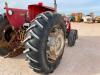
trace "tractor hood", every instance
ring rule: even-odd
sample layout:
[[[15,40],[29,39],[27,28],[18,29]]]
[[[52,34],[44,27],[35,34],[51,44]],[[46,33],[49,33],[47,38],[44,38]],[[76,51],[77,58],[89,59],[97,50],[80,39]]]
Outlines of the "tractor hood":
[[[6,7],[5,9],[6,11],[6,15],[8,20],[10,24],[13,28],[17,29],[25,23],[25,14],[28,12],[26,11],[28,10],[24,9],[10,8]]]

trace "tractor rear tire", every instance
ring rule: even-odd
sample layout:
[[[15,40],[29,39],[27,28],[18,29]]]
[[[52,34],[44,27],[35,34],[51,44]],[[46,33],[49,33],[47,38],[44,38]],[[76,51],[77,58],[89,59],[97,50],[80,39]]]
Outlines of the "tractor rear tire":
[[[68,46],[71,47],[75,45],[76,39],[78,39],[78,32],[79,31],[72,29],[69,34],[68,37]]]
[[[31,24],[27,31],[26,35],[25,44],[26,50],[22,53],[26,53],[25,54],[28,60],[30,66],[35,72],[40,73],[46,74],[51,73],[56,69],[60,62],[61,61],[64,50],[65,44],[66,34],[66,30],[64,21],[61,15],[59,14],[49,12],[45,12],[40,14],[36,17],[35,21],[31,22]],[[50,31],[56,26],[60,26],[62,31],[64,35],[63,34],[64,39],[63,37],[64,42],[62,48],[62,52],[55,61],[55,62],[52,63],[48,62],[46,53],[47,47],[48,37],[50,33]]]

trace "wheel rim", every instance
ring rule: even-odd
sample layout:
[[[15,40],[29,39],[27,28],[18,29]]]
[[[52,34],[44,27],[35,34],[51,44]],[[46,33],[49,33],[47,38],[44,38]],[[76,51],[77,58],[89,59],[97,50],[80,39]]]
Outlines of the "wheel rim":
[[[58,59],[58,57],[62,55],[63,51],[64,43],[65,43],[64,39],[64,35],[63,30],[59,27],[53,27],[53,28],[50,33],[48,37],[48,41],[47,46],[48,47],[47,52],[46,50],[48,62],[53,63]],[[57,24],[57,26],[58,26],[58,25]]]

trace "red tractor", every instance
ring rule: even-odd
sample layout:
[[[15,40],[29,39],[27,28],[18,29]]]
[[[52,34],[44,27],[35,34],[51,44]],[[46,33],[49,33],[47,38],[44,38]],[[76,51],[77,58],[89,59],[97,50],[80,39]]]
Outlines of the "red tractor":
[[[67,17],[63,16],[62,15],[57,13],[56,10],[57,7],[56,0],[54,0],[54,2],[55,8],[47,7],[49,6],[44,6],[43,3],[40,3],[32,5],[28,5],[28,9],[25,9],[9,8],[6,2],[5,5],[6,5],[5,7],[6,13],[2,15],[0,15],[0,36],[0,55],[4,57],[13,57],[18,55],[22,53],[23,53],[26,55],[27,59],[29,62],[30,67],[36,72],[41,73],[45,73],[45,74],[53,72],[56,69],[60,62],[61,61],[64,50],[66,38],[68,39],[68,46],[74,46],[75,42],[77,38],[77,30],[71,30],[70,22],[69,21]]]

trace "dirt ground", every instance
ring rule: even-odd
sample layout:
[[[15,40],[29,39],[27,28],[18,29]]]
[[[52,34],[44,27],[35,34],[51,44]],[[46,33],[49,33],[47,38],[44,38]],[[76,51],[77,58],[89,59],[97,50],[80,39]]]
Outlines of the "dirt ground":
[[[74,28],[78,29],[79,33],[79,39],[77,41],[75,46],[71,48],[67,46],[67,42],[66,45],[65,51],[63,57],[63,58],[60,65],[59,66],[54,72],[55,73],[49,74],[52,75],[100,75],[100,23],[96,24],[98,23],[93,24],[79,23],[72,23],[72,28]],[[37,74],[31,70],[28,66],[27,62],[25,61],[25,57],[23,54],[19,56],[14,58],[9,58],[3,59],[5,58],[0,57],[0,75],[39,75],[41,74]]]

